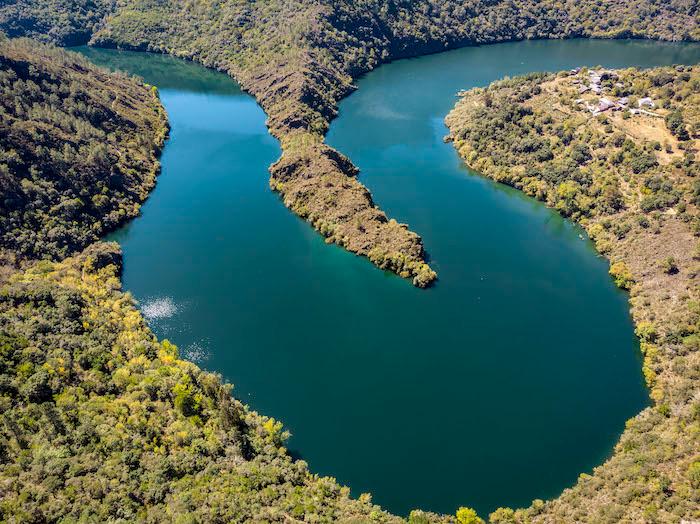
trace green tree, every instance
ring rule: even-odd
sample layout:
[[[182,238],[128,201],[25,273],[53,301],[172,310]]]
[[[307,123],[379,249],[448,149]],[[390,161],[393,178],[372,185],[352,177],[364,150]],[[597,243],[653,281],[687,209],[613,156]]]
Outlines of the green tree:
[[[471,508],[465,507],[461,507],[456,511],[457,524],[484,524],[484,521],[477,515],[476,511]]]
[[[690,137],[686,126],[682,112],[677,109],[667,115],[665,119],[666,124],[671,133],[680,140],[683,141],[689,140]]]

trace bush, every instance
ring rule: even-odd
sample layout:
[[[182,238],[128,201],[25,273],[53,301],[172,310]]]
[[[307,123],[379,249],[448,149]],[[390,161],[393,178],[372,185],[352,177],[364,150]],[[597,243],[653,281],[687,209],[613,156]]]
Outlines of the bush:
[[[610,274],[613,278],[615,283],[619,288],[629,290],[634,282],[634,279],[630,271],[625,263],[621,261],[612,264],[609,271]]]
[[[667,274],[672,275],[678,273],[679,269],[676,261],[674,257],[670,256],[662,260],[661,266],[662,270]]]
[[[700,461],[695,461],[688,467],[687,474],[690,483],[692,488],[696,489],[700,489]]]

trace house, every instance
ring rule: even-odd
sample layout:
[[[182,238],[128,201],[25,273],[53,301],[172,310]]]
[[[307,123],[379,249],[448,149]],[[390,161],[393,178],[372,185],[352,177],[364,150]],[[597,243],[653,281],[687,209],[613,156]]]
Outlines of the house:
[[[619,99],[618,99],[616,103],[616,110],[623,110],[627,108],[629,103],[629,98],[627,97],[623,97]]]
[[[645,107],[654,108],[655,104],[652,100],[652,99],[648,97],[646,97],[639,99],[638,104],[639,108]]]

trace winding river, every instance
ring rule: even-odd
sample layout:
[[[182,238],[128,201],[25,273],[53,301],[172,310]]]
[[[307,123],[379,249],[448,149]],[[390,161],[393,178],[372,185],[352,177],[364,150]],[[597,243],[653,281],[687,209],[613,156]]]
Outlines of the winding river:
[[[141,216],[114,235],[125,251],[124,286],[134,294],[156,333],[179,344],[183,355],[235,384],[234,393],[256,410],[282,420],[293,435],[288,446],[317,473],[334,477],[357,493],[371,492],[376,503],[404,516],[412,507],[451,513],[460,505],[472,506],[485,515],[499,505],[521,506],[536,498],[553,497],[608,456],[626,421],[649,403],[640,370],[640,358],[625,296],[609,280],[606,261],[597,256],[583,232],[530,198],[471,173],[442,139],[447,132],[442,120],[455,102],[454,93],[507,75],[585,65],[646,66],[700,61],[700,46],[630,41],[579,41],[519,42],[471,48],[384,65],[358,81],[359,90],[341,103],[339,118],[332,124],[328,142],[352,158],[380,208],[422,235],[440,281],[425,292],[324,241],[309,226],[289,212],[268,188],[267,166],[281,154],[277,142],[266,132],[264,112],[226,76],[170,57],[82,48],[87,57],[103,65],[135,72],[159,87],[173,130],[163,155],[161,177]]]

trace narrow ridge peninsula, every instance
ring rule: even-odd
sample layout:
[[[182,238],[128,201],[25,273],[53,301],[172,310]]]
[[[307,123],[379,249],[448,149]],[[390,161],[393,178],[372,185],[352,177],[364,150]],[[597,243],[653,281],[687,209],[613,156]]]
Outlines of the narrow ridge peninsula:
[[[254,1],[194,2],[129,0],[125,2],[69,2],[62,6],[51,3],[38,5],[28,0],[13,0],[0,8],[0,28],[12,36],[29,35],[65,44],[87,39],[86,29],[94,28],[90,40],[93,44],[169,53],[198,61],[234,76],[241,86],[255,96],[268,115],[270,132],[282,141],[283,157],[271,167],[271,188],[279,191],[286,206],[307,220],[329,240],[353,252],[369,257],[378,266],[412,278],[415,285],[426,288],[438,275],[427,265],[421,236],[389,219],[374,203],[369,192],[356,180],[357,170],[337,152],[322,143],[330,121],[336,114],[338,101],[353,90],[352,79],[388,60],[445,50],[459,46],[535,38],[557,38],[589,36],[608,38],[632,37],[671,40],[699,40],[700,34],[692,1],[675,0],[661,4],[647,0],[633,5],[622,0],[570,2],[524,0],[487,2],[370,0],[362,1],[258,0]]]
[[[556,74],[535,74],[503,80],[464,93],[447,120],[449,138],[467,165],[480,174],[523,191],[581,224],[594,241],[598,251],[610,259],[610,274],[618,286],[630,291],[630,303],[643,355],[643,371],[654,405],[629,421],[612,457],[590,475],[582,474],[577,484],[553,501],[536,505],[526,511],[497,510],[494,522],[672,522],[700,517],[700,390],[698,380],[700,365],[700,193],[698,153],[700,134],[700,66],[677,66],[645,70],[629,69],[577,68]]]

